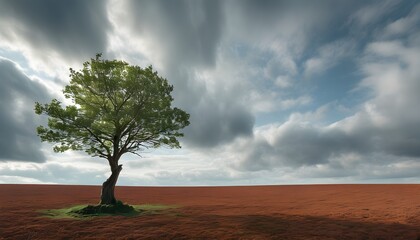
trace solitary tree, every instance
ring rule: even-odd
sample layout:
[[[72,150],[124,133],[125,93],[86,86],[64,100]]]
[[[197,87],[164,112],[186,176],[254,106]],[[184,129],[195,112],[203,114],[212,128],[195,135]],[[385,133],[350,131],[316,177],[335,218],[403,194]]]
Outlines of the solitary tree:
[[[55,143],[53,150],[57,152],[63,152],[67,150],[82,150],[92,156],[96,156],[107,160],[111,169],[111,175],[102,185],[100,204],[117,204],[114,189],[122,167],[119,160],[123,154],[128,153],[138,154],[141,149],[154,148],[164,145],[174,148],[181,148],[177,138],[184,135],[179,131],[189,124],[189,114],[180,109],[171,107],[173,86],[169,85],[166,79],[158,76],[157,72],[150,67],[144,68],[130,65],[124,61],[112,60],[103,60],[99,53],[96,58],[84,63],[81,71],[70,70],[70,83],[63,91],[65,97],[72,100],[72,104],[63,107],[59,100],[54,99],[48,104],[35,103],[35,113],[48,115],[48,126],[38,126],[37,132],[42,141]]]

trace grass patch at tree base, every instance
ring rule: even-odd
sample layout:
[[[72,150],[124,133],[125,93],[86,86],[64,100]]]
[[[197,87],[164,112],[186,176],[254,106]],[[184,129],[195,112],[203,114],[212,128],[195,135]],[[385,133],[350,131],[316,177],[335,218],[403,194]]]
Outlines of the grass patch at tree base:
[[[70,212],[81,215],[91,215],[110,214],[122,215],[127,214],[134,214],[138,212],[134,207],[127,204],[122,203],[121,201],[116,201],[118,202],[114,205],[87,205],[87,206],[80,209],[75,209]]]
[[[166,210],[174,209],[179,207],[172,205],[159,205],[151,204],[135,205],[131,205],[125,204],[120,201],[118,201],[116,205],[77,205],[66,208],[41,210],[40,211],[44,217],[48,217],[58,219],[89,219],[94,217],[107,216],[123,216],[132,217],[140,215],[164,214]]]

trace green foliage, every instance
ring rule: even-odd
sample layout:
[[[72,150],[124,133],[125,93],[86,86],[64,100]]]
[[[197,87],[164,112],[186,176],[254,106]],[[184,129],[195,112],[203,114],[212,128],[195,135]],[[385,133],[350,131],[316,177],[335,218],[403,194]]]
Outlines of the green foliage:
[[[134,153],[145,148],[154,148],[164,145],[173,148],[180,148],[177,138],[184,136],[180,130],[189,124],[189,114],[180,109],[171,107],[173,86],[169,85],[167,80],[158,76],[157,72],[153,70],[151,66],[144,68],[130,65],[124,61],[112,60],[102,60],[99,53],[96,58],[84,63],[82,70],[78,71],[70,69],[70,84],[66,86],[63,92],[65,97],[72,100],[73,104],[63,107],[61,102],[55,99],[48,104],[35,103],[35,113],[40,114],[45,114],[49,116],[47,127],[40,126],[36,129],[42,141],[55,143],[54,151],[61,152],[68,150],[82,150],[93,156],[97,156],[116,161],[125,153]]]

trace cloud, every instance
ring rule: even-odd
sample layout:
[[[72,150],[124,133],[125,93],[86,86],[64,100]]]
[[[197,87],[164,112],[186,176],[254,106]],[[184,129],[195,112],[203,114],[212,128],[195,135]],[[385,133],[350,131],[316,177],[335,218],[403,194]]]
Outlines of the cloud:
[[[306,60],[305,64],[304,75],[308,77],[310,75],[322,73],[336,65],[345,58],[351,56],[355,49],[355,42],[352,40],[346,38],[344,39],[340,39],[326,44],[319,48],[317,56]]]
[[[48,73],[58,74],[53,66],[61,69],[63,62],[68,64],[75,62],[80,63],[100,52],[105,52],[107,43],[107,37],[106,33],[109,28],[109,24],[105,9],[105,5],[103,1],[88,1],[78,0],[69,2],[65,2],[50,0],[41,0],[27,1],[17,0],[15,1],[1,1],[0,4],[0,36],[2,40],[0,44],[16,51],[22,51],[34,70],[42,70]],[[64,68],[68,68],[67,64]]]
[[[368,27],[379,21],[383,17],[388,13],[395,9],[396,7],[401,1],[389,0],[383,1],[373,1],[372,3],[365,5],[361,7],[351,15],[349,19],[349,23],[354,25],[359,28]]]
[[[0,123],[1,121],[0,130],[1,134],[0,139],[0,161],[10,160],[25,161],[41,162],[46,160],[41,150],[41,142],[35,131],[37,124],[40,124],[40,119],[35,117],[33,109],[35,101],[44,102],[50,95],[43,85],[30,79],[22,73],[14,63],[6,59],[0,58],[0,78],[1,82],[0,95]]]
[[[280,76],[277,76],[275,81],[275,85],[281,88],[288,88],[288,87],[292,86],[292,82],[291,78],[286,75],[287,76],[282,75],[278,75]]]
[[[157,164],[156,161],[148,160],[131,160],[133,161],[129,161],[127,165],[131,168],[140,168],[155,166]]]
[[[408,177],[412,179],[420,157],[420,133],[417,126],[420,121],[420,115],[416,105],[419,101],[419,50],[420,42],[418,8],[413,2],[387,1],[352,2],[327,0],[314,2],[288,1],[145,1],[76,1],[69,3],[36,0],[29,2],[0,0],[0,53],[28,68],[23,70],[6,59],[0,61],[2,87],[0,91],[1,129],[5,134],[0,139],[0,158],[4,161],[46,161],[33,128],[42,120],[33,117],[33,101],[47,102],[51,94],[43,86],[54,92],[61,87],[69,66],[79,68],[81,63],[99,52],[104,52],[105,58],[117,58],[143,67],[151,64],[174,85],[174,104],[191,114],[191,125],[185,129],[185,137],[181,140],[184,147],[195,154],[166,155],[152,154],[153,161],[122,159],[126,170],[120,179],[123,184],[193,184],[253,183],[297,181],[304,179],[335,179],[348,180]],[[53,165],[48,162],[30,171],[6,171],[0,181],[27,181],[50,182],[53,177],[62,182],[84,182],[64,173],[83,170],[69,167],[73,159]],[[79,176],[84,178],[93,173],[101,183],[109,175],[93,171]],[[304,81],[309,76],[316,76],[319,81]],[[90,163],[80,161],[82,165],[94,168]],[[45,151],[48,161],[54,159]],[[63,173],[63,179],[52,172]],[[54,86],[48,77],[55,78]],[[272,121],[266,126],[257,125]]]
[[[186,140],[189,144],[194,146],[213,147],[233,140],[236,136],[248,135],[252,134],[252,130],[254,123],[254,117],[244,107],[233,104],[232,105],[227,102],[218,102],[214,99],[202,99],[195,109],[190,110],[192,125],[185,130]]]
[[[185,172],[176,170],[164,170],[148,173],[146,175],[149,179],[153,179],[156,185],[172,186],[181,185],[181,184],[186,185],[185,184],[194,186],[207,185],[223,185],[224,182],[228,180],[233,181],[241,179],[241,176],[235,176],[227,170],[221,169],[206,169],[202,170],[197,170],[189,172]]]
[[[0,165],[0,175],[4,177],[4,179],[11,178],[15,178],[15,181],[22,183],[49,183],[72,184],[92,184],[97,185],[105,181],[109,174],[107,171],[82,167],[77,167],[60,163],[47,162],[43,164],[31,163],[21,164],[23,163],[10,163],[6,165]]]
[[[398,181],[403,182],[412,182],[414,183],[418,181],[418,173],[420,166],[419,162],[409,158],[401,158],[396,161],[395,157],[379,153],[362,155],[354,154],[346,154],[330,160],[330,164],[307,166],[296,169],[294,173],[295,177],[305,179],[309,178],[316,179],[334,179],[339,182],[380,182],[385,180],[386,178],[388,182]]]
[[[0,176],[0,183],[5,184],[12,183],[17,184],[15,183],[22,184],[46,184],[46,182],[42,182],[36,179],[32,178],[16,176],[1,175],[3,176]]]
[[[358,87],[368,89],[372,92],[372,98],[361,104],[358,111],[348,117],[331,124],[322,126],[306,121],[307,117],[303,118],[291,116],[285,123],[266,126],[255,129],[253,137],[238,140],[232,147],[237,154],[237,161],[232,164],[234,168],[251,171],[277,168],[290,166],[297,169],[304,167],[315,169],[322,175],[321,169],[325,170],[325,176],[337,174],[337,166],[343,166],[352,162],[358,162],[353,166],[346,166],[350,173],[353,168],[361,167],[378,171],[387,171],[389,174],[376,174],[378,178],[383,177],[394,177],[403,176],[406,172],[409,177],[408,167],[398,167],[395,172],[389,173],[391,168],[380,168],[381,164],[389,164],[396,167],[400,163],[405,166],[417,166],[420,159],[420,131],[418,127],[420,120],[420,112],[415,110],[420,99],[418,92],[420,88],[419,75],[420,53],[419,42],[413,41],[391,40],[393,41],[376,41],[368,44],[360,61],[360,70],[364,76]],[[352,171],[355,175],[359,174],[365,177],[369,176],[369,172]],[[408,33],[408,39],[415,39],[416,32]]]
[[[157,54],[166,65],[181,64],[192,65],[196,67],[200,66],[213,65],[215,61],[218,45],[222,32],[224,15],[222,11],[220,1],[178,1],[174,2],[160,1],[128,1],[124,7],[127,12],[124,17],[120,16],[131,28],[136,30],[134,33],[148,42],[153,42],[155,49],[151,51],[151,54]]]
[[[420,19],[420,6],[419,4],[412,8],[412,9],[410,13],[405,17],[398,19],[395,21],[387,25],[383,31],[383,37],[387,38],[392,37],[398,37],[402,35],[406,34],[410,32],[414,32],[414,29],[418,29],[418,27]]]
[[[369,148],[369,141],[357,136],[348,136],[345,132],[332,128],[324,128],[313,126],[307,123],[296,121],[292,119],[280,125],[265,126],[258,129],[254,134],[256,139],[248,139],[233,148],[244,149],[239,160],[232,165],[239,169],[255,171],[256,170],[271,169],[286,166],[290,166],[295,168],[303,166],[308,166],[320,164],[327,164],[330,158],[356,151],[359,153],[366,152]]]
[[[211,148],[230,142],[238,137],[251,135],[256,113],[277,111],[298,106],[308,105],[312,101],[312,97],[306,94],[296,96],[295,92],[284,95],[272,92],[271,85],[281,89],[291,89],[299,75],[299,63],[307,47],[308,40],[320,31],[327,30],[331,19],[346,9],[347,4],[331,6],[331,2],[327,1],[303,7],[301,3],[266,1],[262,4],[258,1],[234,1],[230,2],[210,1],[181,1],[170,3],[159,1],[132,1],[122,4],[112,1],[108,10],[115,28],[124,27],[119,33],[125,36],[115,37],[115,42],[130,38],[130,51],[134,50],[142,54],[149,62],[154,64],[162,75],[168,78],[175,88],[174,95],[176,105],[188,111],[191,115],[191,125],[185,129],[185,141],[189,146]],[[336,51],[341,45],[334,49],[328,48],[322,52]],[[135,39],[140,46],[136,47],[131,39]],[[242,72],[231,70],[239,67]],[[272,82],[266,85],[265,80]]]
[[[134,38],[138,39],[148,47],[148,49],[139,49],[157,68],[163,76],[167,77],[174,86],[174,93],[175,104],[190,113],[190,119],[191,125],[185,129],[185,135],[184,142],[194,147],[213,147],[232,140],[238,136],[251,134],[255,116],[247,109],[233,89],[226,86],[224,79],[205,79],[196,73],[204,71],[212,72],[216,67],[218,50],[222,36],[225,14],[219,1],[181,1],[169,3],[165,1],[130,1],[120,7],[121,9],[112,13],[115,25],[127,23]]]
[[[293,99],[288,99],[282,100],[279,104],[282,109],[288,109],[299,106],[303,105],[307,105],[308,104],[312,101],[311,97],[307,96],[300,96],[300,97]]]

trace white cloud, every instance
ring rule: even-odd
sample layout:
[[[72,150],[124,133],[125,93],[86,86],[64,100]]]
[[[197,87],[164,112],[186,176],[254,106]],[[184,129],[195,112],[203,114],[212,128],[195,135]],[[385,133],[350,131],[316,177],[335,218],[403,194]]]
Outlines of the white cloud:
[[[284,123],[274,124],[254,129],[254,137],[244,138],[231,146],[231,151],[236,152],[236,161],[232,166],[237,169],[254,171],[291,166],[296,169],[308,169],[319,177],[353,176],[357,179],[383,178],[416,177],[408,167],[418,168],[418,163],[420,159],[420,132],[417,125],[420,121],[420,112],[415,110],[420,99],[420,84],[418,80],[420,75],[420,49],[418,45],[404,44],[400,40],[373,42],[367,45],[364,56],[360,61],[360,68],[365,77],[360,81],[360,86],[373,92],[372,98],[363,103],[358,111],[352,115],[329,125],[316,125],[304,115],[308,114],[295,113]],[[358,168],[369,169],[369,171],[358,170]]]
[[[44,182],[40,181],[37,179],[26,177],[16,176],[14,175],[10,176],[6,175],[2,175],[1,177],[0,175],[0,183],[5,184],[9,183],[20,184],[52,184],[52,182]]]
[[[279,75],[281,76],[277,76],[275,81],[275,85],[281,88],[287,88],[292,86],[292,81],[289,76]]]
[[[420,19],[420,5],[418,5],[412,9],[408,16],[399,19],[389,24],[384,28],[383,33],[382,32],[384,38],[397,37],[407,33],[409,34],[414,32],[418,27]]]
[[[340,39],[326,44],[319,48],[317,56],[308,59],[305,63],[304,76],[309,77],[314,74],[318,74],[324,72],[338,64],[342,60],[352,55],[355,48],[355,44],[354,40],[346,39]]]
[[[312,102],[312,98],[309,96],[300,96],[300,97],[293,99],[289,99],[281,100],[280,103],[281,109],[288,109],[299,106],[306,105]]]
[[[363,27],[361,28],[368,26],[377,22],[385,15],[393,10],[401,1],[397,0],[385,0],[383,1],[374,1],[373,3],[366,5],[363,6],[352,14],[349,19],[349,23],[355,24],[357,28],[358,27]]]
[[[35,163],[27,163],[10,162],[6,163],[0,163],[0,175],[10,177],[15,176],[20,183],[49,183],[72,184],[93,184],[98,185],[105,181],[107,177],[104,171],[90,168],[83,165],[70,164],[63,164],[59,162],[47,162],[43,164]]]

